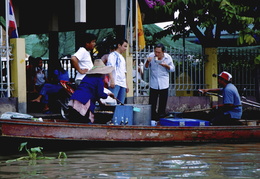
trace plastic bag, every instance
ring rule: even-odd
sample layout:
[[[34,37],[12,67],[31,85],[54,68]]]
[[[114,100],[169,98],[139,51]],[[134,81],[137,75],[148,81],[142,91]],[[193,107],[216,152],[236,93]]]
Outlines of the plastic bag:
[[[33,117],[32,115],[20,113],[14,112],[6,112],[2,114],[1,117],[3,119],[32,119]]]

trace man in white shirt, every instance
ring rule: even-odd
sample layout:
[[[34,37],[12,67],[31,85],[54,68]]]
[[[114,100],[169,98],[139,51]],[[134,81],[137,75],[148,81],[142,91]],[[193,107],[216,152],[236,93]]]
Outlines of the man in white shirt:
[[[165,111],[167,103],[168,96],[169,80],[169,73],[175,71],[175,67],[173,63],[173,61],[170,55],[164,52],[165,48],[163,44],[157,44],[154,49],[154,52],[150,54],[149,55],[145,63],[145,67],[146,71],[149,67],[150,69],[150,89],[149,100],[149,104],[151,104],[152,109],[152,118],[156,120],[165,115]],[[157,106],[157,100],[159,101],[158,109],[158,113],[156,110]]]
[[[94,34],[86,33],[84,37],[85,38],[85,42],[84,47],[80,47],[76,53],[71,57],[71,62],[74,68],[76,69],[77,73],[75,79],[76,86],[77,85],[79,85],[81,81],[85,76],[87,71],[88,71],[93,67],[93,63],[90,52],[93,50],[96,45],[96,42],[97,38]]]
[[[126,94],[129,91],[126,79],[126,63],[125,59],[122,55],[122,53],[124,53],[126,51],[128,44],[127,40],[123,39],[125,40],[117,40],[116,44],[117,46],[115,51],[110,53],[108,57],[107,66],[112,66],[115,68],[111,74],[109,74],[109,89],[115,96],[120,102],[124,103]]]

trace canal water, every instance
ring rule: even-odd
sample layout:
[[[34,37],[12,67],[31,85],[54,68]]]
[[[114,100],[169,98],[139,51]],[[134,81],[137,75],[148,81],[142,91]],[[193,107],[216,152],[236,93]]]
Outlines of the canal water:
[[[73,178],[113,178],[132,179],[137,178],[154,179],[161,178],[165,179],[172,178],[210,178],[214,179],[231,178],[260,178],[260,143],[248,143],[246,144],[213,144],[179,145],[157,147],[113,148],[96,148],[85,150],[66,151],[68,158],[63,159],[28,161],[18,161],[10,163],[5,163],[6,160],[13,159],[26,155],[27,154],[20,154],[0,156],[0,178],[22,178],[26,179],[31,178],[43,179],[48,178],[58,178],[62,179]],[[43,151],[44,155],[54,157],[58,156],[58,152]]]

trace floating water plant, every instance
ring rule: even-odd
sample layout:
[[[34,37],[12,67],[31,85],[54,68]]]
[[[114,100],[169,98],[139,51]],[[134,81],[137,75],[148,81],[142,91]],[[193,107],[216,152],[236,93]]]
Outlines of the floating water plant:
[[[27,146],[27,142],[25,142],[20,144],[19,151],[23,151],[21,150],[25,149],[28,155],[29,156],[26,156],[20,157],[16,159],[8,160],[5,162],[7,163],[23,160],[50,160],[57,159],[54,157],[49,157],[43,156],[42,149],[43,151],[43,147],[35,147],[28,149]],[[57,158],[60,159],[66,159],[67,157],[66,153],[64,152],[59,152],[59,154]]]

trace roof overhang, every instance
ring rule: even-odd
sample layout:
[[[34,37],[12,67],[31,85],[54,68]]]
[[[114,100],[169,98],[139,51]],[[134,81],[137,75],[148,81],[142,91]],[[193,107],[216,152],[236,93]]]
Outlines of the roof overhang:
[[[86,7],[84,8],[86,12],[85,22],[78,22],[75,19],[75,9],[78,9],[75,5],[75,1],[83,1],[81,0],[46,0],[42,1],[38,0],[12,0],[14,8],[19,34],[34,34],[47,33],[53,31],[74,31],[78,28],[92,29],[111,28],[116,27],[116,12],[119,10],[116,10],[116,3],[120,2],[120,0],[87,0],[83,3]],[[163,12],[158,13],[153,10],[155,9],[150,9],[143,0],[139,0],[140,7],[141,11],[144,16],[144,24],[148,24],[172,20],[170,15],[163,14]],[[5,1],[0,1],[0,15],[5,16],[4,12],[5,12],[4,6]],[[130,0],[126,0],[128,5],[127,11],[129,10]],[[135,5],[135,1],[133,0],[133,8]]]

